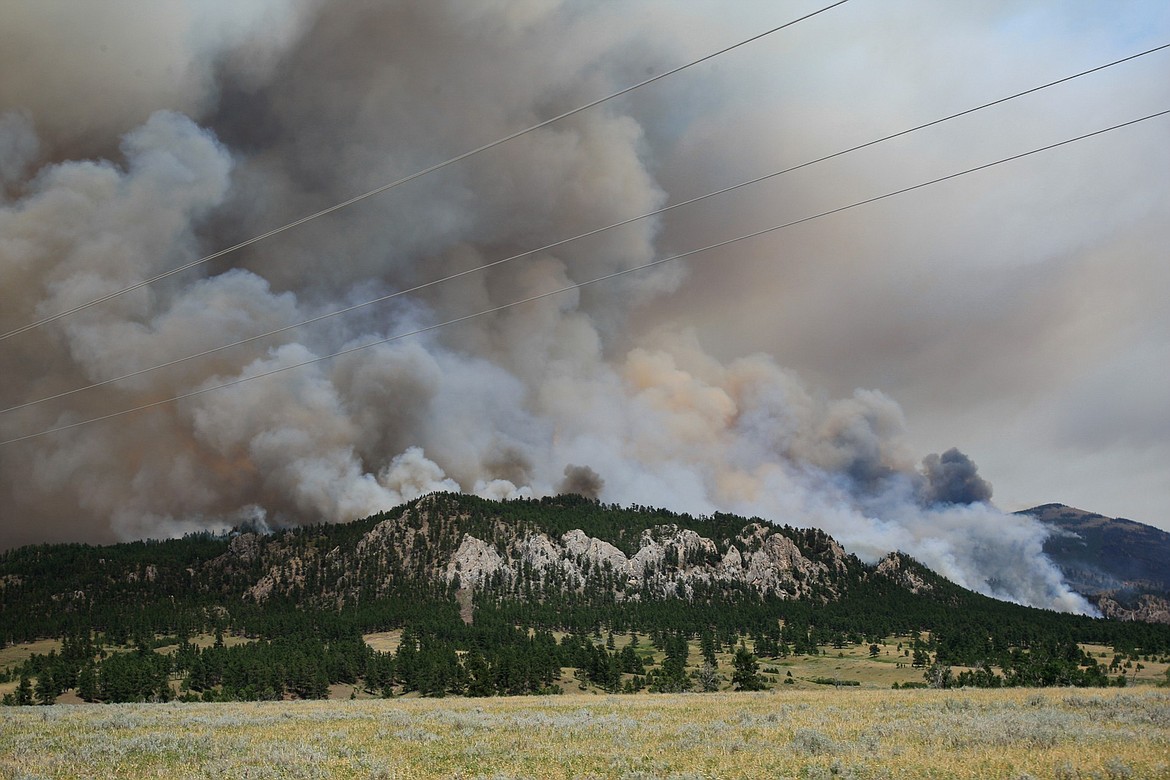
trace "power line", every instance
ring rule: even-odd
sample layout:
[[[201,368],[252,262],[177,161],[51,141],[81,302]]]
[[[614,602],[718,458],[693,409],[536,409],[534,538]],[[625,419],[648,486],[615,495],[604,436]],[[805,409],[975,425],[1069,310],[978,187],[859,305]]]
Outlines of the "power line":
[[[123,416],[239,385],[253,380],[272,376],[410,337],[443,328],[634,273],[772,233],[967,175],[1170,114],[1170,109],[1161,111],[960,171],[812,215],[633,267],[609,273],[584,282],[580,282],[480,311],[300,362],[123,410],[51,428],[0,442],[0,447]]]
[[[677,209],[703,201],[891,140],[1025,96],[1169,48],[1168,43],[1031,88],[839,151],[645,213],[488,263],[386,295],[206,350],[90,384],[2,409],[0,415],[112,384],[250,343],[409,294],[541,252]]]
[[[729,46],[563,113],[369,191],[183,265],[85,303],[14,329],[0,335],[0,341],[68,316],[188,270],[347,207],[454,164],[532,132],[695,66],[809,19],[850,1],[838,0],[829,5]]]

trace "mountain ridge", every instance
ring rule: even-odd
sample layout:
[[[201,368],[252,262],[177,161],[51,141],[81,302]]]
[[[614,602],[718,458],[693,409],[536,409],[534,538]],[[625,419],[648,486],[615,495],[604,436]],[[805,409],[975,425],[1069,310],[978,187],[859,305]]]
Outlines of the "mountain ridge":
[[[1071,587],[1089,599],[1108,618],[1170,623],[1170,534],[1155,527],[1123,518],[1113,518],[1057,503],[1049,503],[1015,513],[1035,519],[1052,531],[1042,549],[1056,564]]]
[[[0,684],[20,685],[4,697],[23,704],[35,697],[49,704],[66,689],[89,701],[320,697],[335,683],[358,685],[386,696],[416,691],[423,695],[554,692],[565,666],[602,691],[685,690],[695,683],[685,665],[688,641],[764,658],[825,655],[829,647],[865,646],[897,637],[914,669],[936,669],[935,683],[947,684],[950,665],[968,667],[955,680],[966,685],[1124,685],[1123,659],[1170,654],[1170,626],[1123,622],[1021,606],[967,591],[900,552],[867,565],[825,533],[724,514],[696,517],[660,509],[608,506],[575,495],[499,502],[461,494],[434,494],[353,523],[292,528],[264,534],[242,529],[229,535],[113,545],[41,545],[0,553],[0,644],[59,638],[61,655],[33,656],[18,668],[0,669]],[[668,659],[648,669],[627,651],[601,645],[602,633],[647,637]],[[393,654],[372,650],[364,636],[396,630],[400,638]],[[1116,649],[1108,668],[1084,650],[1088,644]],[[215,646],[200,649],[190,638],[214,635]]]
[[[465,495],[437,494],[358,522],[339,544],[320,545],[305,531],[268,535],[236,533],[220,554],[202,565],[202,576],[234,582],[234,596],[259,605],[279,601],[334,608],[421,593],[438,600],[455,599],[465,620],[473,619],[476,604],[539,603],[566,597],[595,609],[676,599],[697,604],[781,601],[795,604],[826,605],[881,580],[912,595],[932,594],[943,599],[962,590],[904,554],[892,553],[873,565],[864,564],[823,531],[772,525],[761,520],[722,515],[706,518],[641,507],[622,509],[571,496],[499,504]],[[128,580],[146,579],[146,571],[128,573]],[[525,517],[540,514],[541,522]],[[560,513],[549,523],[549,512]]]
[[[178,540],[132,542],[102,547],[82,544],[36,545],[0,553],[0,642],[9,643],[65,634],[82,622],[124,638],[150,623],[161,633],[173,632],[177,624],[203,625],[256,619],[268,608],[339,611],[377,608],[369,624],[400,624],[421,602],[440,609],[490,604],[499,609],[531,601],[528,612],[539,611],[551,600],[569,599],[576,607],[593,611],[679,599],[714,610],[729,604],[787,603],[806,622],[813,606],[848,610],[853,600],[884,594],[892,605],[873,613],[893,622],[901,600],[927,596],[945,606],[978,598],[905,555],[894,552],[872,565],[864,564],[823,531],[774,525],[760,519],[721,514],[701,518],[656,508],[608,506],[573,495],[498,503],[462,494],[434,494],[352,523],[300,527],[262,534],[245,529],[223,537],[200,533]]]
[[[255,603],[283,599],[337,607],[392,595],[404,582],[440,598],[461,591],[463,600],[487,590],[538,598],[547,591],[605,591],[614,602],[669,598],[754,597],[826,603],[839,599],[861,582],[883,577],[916,595],[962,589],[899,552],[867,566],[823,531],[775,525],[764,520],[723,514],[701,517],[641,506],[622,508],[571,495],[499,503],[460,494],[433,494],[353,523],[295,528],[266,534],[242,529],[224,540],[200,534],[187,545],[219,546],[217,554],[181,562],[181,590],[245,598]],[[1170,534],[1131,521],[1114,519],[1057,504],[1046,504],[1022,512],[1054,530],[1043,547],[1075,589],[1093,599],[1109,617],[1162,621],[1159,601],[1170,587],[1170,556],[1160,559],[1161,543],[1170,551]],[[86,545],[44,545],[0,553],[0,594],[14,596],[27,575],[2,564],[30,555],[29,550],[68,551],[84,560],[76,564],[83,572],[69,591],[48,594],[57,605],[86,599],[105,564],[100,549],[133,551],[134,566],[118,574],[121,590],[147,589],[172,562],[146,560],[169,542],[137,542],[105,548]],[[1128,552],[1132,538],[1146,542],[1136,556]]]

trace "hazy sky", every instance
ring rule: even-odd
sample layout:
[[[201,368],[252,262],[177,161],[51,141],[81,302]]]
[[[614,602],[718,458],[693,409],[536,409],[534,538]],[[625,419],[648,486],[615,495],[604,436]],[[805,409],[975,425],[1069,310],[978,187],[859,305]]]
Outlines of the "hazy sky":
[[[1011,511],[1053,500],[1170,529],[1170,267],[1166,252],[1170,230],[1170,123],[1165,118],[838,216],[697,263],[686,289],[654,313],[680,309],[719,356],[763,349],[832,394],[858,386],[880,388],[898,401],[907,415],[907,437],[917,452],[960,446],[994,485],[996,504]],[[665,180],[670,191],[687,186],[685,162],[705,166],[700,149],[718,143],[730,178],[826,153],[1170,41],[1170,7],[1158,2],[851,3],[800,29],[800,47],[764,46],[754,76],[740,72],[723,101],[740,101],[736,122],[706,126],[687,140]],[[768,221],[780,202],[788,214],[813,213],[1170,107],[1170,54],[1163,52],[813,169],[739,201],[729,225],[726,213],[709,210],[690,229],[736,233]]]
[[[351,519],[438,488],[498,497],[540,495],[585,486],[607,501],[670,506],[699,514],[724,509],[828,529],[865,558],[903,548],[966,586],[1022,601],[1080,610],[1039,553],[1040,529],[1003,513],[1051,501],[1170,528],[1170,262],[1170,119],[1165,117],[588,288],[123,417],[0,447],[0,548],[43,540],[105,541],[222,528],[249,519],[276,525]],[[77,4],[0,2],[0,332],[76,306],[454,156],[829,4],[806,2],[358,2],[291,0]],[[786,30],[273,239],[0,343],[3,408],[111,379],[472,268],[835,152],[1169,42],[1170,8],[1164,2],[853,0]],[[1170,108],[1170,51],[1162,51],[1045,91],[698,204],[278,336],[82,393],[0,414],[0,434],[6,440],[282,368],[826,211]]]

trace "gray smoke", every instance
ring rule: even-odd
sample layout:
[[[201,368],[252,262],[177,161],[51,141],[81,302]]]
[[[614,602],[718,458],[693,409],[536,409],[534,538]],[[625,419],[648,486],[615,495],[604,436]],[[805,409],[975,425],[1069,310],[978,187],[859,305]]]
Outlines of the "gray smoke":
[[[591,468],[587,466],[580,466],[569,464],[564,471],[564,478],[557,487],[557,494],[575,494],[591,499],[598,500],[604,488],[604,479]]]
[[[698,514],[722,510],[826,529],[867,559],[901,548],[966,587],[1026,603],[1086,611],[1041,551],[1044,532],[1036,522],[999,513],[970,461],[954,449],[915,468],[899,404],[878,390],[858,390],[836,401],[814,391],[765,353],[716,360],[669,301],[688,271],[678,265],[537,302],[145,411],[0,449],[1,546],[53,539],[109,540],[172,535],[259,518],[272,527],[361,517],[435,490],[462,490],[497,499],[570,491],[612,502],[661,505]],[[6,330],[90,300],[553,115],[695,54],[665,5],[618,25],[619,8],[556,3],[428,3],[272,2],[204,27],[200,13],[147,20],[129,6],[101,22],[117,61],[84,50],[73,59],[2,71],[4,104],[21,107],[0,120],[0,326]],[[222,260],[11,339],[0,347],[1,400],[6,407],[187,355],[463,270],[656,208],[667,200],[660,168],[705,120],[686,97],[668,90],[598,108]],[[63,400],[0,416],[0,434],[7,438],[266,373],[649,261],[685,234],[651,219],[374,307]],[[26,9],[4,28],[49,42],[57,33],[42,15]],[[149,22],[152,46],[137,38]]]
[[[18,111],[0,115],[0,187],[8,187],[21,181],[29,167],[39,154],[40,146],[30,115],[27,111]]]
[[[922,500],[926,505],[988,503],[992,496],[992,485],[978,475],[978,469],[975,463],[955,447],[941,454],[929,454],[923,459],[921,471],[925,479],[921,491]]]

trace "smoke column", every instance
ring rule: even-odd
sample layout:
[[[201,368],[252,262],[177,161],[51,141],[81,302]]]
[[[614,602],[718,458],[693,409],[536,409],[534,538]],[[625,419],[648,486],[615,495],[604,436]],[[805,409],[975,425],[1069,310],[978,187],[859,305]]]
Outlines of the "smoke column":
[[[0,502],[4,546],[42,540],[123,540],[250,523],[259,528],[352,520],[436,490],[461,490],[499,499],[576,491],[610,502],[662,505],[697,514],[723,509],[826,530],[867,560],[900,548],[968,588],[1029,604],[1085,611],[1041,552],[1042,529],[990,506],[991,488],[957,449],[922,459],[906,450],[900,406],[876,389],[829,400],[764,353],[717,361],[677,311],[654,327],[630,327],[631,318],[652,303],[664,308],[688,271],[680,265],[557,297],[127,417],[0,449]],[[61,37],[50,11],[6,9],[0,59],[6,111],[0,117],[0,327],[7,330],[103,295],[581,104],[696,54],[664,13],[626,23],[617,7],[580,8],[553,2],[423,3],[273,2],[254,4],[215,25],[181,5],[132,25],[139,7],[111,5],[70,59],[18,68],[10,41]],[[668,201],[657,168],[697,113],[665,92],[605,105],[305,227],[0,344],[1,402],[9,406],[228,343],[655,209]],[[279,368],[652,260],[672,248],[669,227],[650,220],[313,326],[0,418],[6,438]]]

